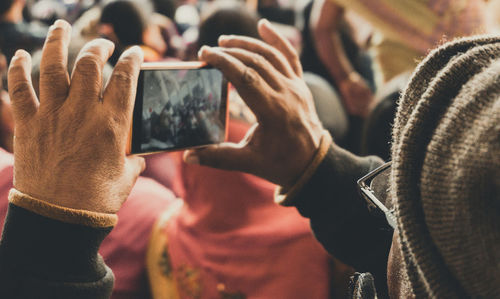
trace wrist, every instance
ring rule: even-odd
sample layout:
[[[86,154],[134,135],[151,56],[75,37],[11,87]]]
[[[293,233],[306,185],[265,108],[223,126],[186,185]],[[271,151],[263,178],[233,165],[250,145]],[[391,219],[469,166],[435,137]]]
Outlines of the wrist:
[[[277,188],[275,195],[275,201],[283,205],[288,205],[288,204],[309,180],[315,172],[317,168],[321,163],[325,157],[327,152],[333,141],[328,131],[324,130],[319,141],[319,144],[315,152],[313,157],[310,162],[304,170],[297,176],[298,178],[289,186],[282,186]]]
[[[95,212],[82,209],[78,209],[70,208],[58,205],[41,200],[19,191],[15,189],[11,189],[9,196],[9,202],[12,204],[25,209],[42,216],[63,222],[72,224],[76,224],[98,228],[112,227],[116,225],[118,218],[116,214]]]

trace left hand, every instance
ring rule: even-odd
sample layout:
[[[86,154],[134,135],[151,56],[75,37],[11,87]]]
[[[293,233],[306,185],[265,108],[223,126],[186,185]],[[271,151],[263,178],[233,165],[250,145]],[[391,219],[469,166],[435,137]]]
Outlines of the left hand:
[[[125,152],[128,133],[130,126],[138,76],[143,57],[142,51],[137,47],[133,47],[123,53],[115,67],[109,83],[103,92],[102,71],[105,63],[114,50],[114,45],[107,40],[97,39],[84,46],[77,59],[74,70],[70,79],[67,70],[67,60],[71,29],[70,25],[64,21],[58,20],[50,29],[43,50],[40,68],[40,98],[36,96],[31,81],[31,58],[27,52],[19,50],[12,60],[8,75],[9,89],[15,122],[14,155],[14,187],[24,193],[49,203],[65,207],[105,213],[116,213],[130,192],[139,174],[145,167],[143,158],[126,156]]]

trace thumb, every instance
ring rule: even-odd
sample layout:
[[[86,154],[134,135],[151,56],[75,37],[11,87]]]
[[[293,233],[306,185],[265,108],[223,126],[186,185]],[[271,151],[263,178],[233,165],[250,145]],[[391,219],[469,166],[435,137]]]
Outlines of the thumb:
[[[127,199],[141,172],[144,171],[146,165],[144,158],[137,156],[127,156],[125,162],[125,171],[118,185],[118,195],[119,202],[114,201],[109,203],[108,212],[115,213],[119,210],[122,205]]]
[[[222,144],[212,145],[202,148],[188,150],[184,152],[184,161],[188,164],[198,164],[220,169],[237,171],[250,172],[253,159],[254,158],[252,153],[246,145],[231,143],[220,143]]]
[[[145,160],[143,157],[137,156],[128,156],[127,158],[127,162],[129,165],[129,172],[131,176],[136,178],[145,170],[146,166]],[[135,178],[134,181],[135,183]]]

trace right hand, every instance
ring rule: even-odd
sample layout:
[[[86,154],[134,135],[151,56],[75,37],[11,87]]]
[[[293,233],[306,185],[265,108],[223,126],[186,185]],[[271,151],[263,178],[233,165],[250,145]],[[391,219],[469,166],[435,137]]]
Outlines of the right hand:
[[[372,92],[364,80],[356,73],[351,73],[346,79],[342,80],[339,84],[339,90],[343,101],[347,111],[350,115],[359,116],[364,118],[368,116],[371,110],[372,105],[374,101],[374,97]]]
[[[27,52],[19,50],[11,61],[8,76],[9,90],[15,122],[14,155],[14,187],[24,193],[49,203],[70,208],[107,213],[116,213],[129,194],[139,174],[145,168],[144,159],[137,157],[127,157],[125,153],[127,137],[130,126],[138,76],[143,57],[142,51],[137,47],[133,47],[123,53],[115,67],[107,87],[103,90],[102,70],[106,61],[114,51],[114,44],[104,39],[94,40],[84,46],[77,58],[74,70],[70,79],[67,70],[68,47],[71,34],[71,26],[64,21],[57,21],[50,29],[43,49],[40,70],[40,96],[38,100],[31,82],[31,58]]]
[[[239,144],[225,143],[187,151],[184,156],[187,163],[197,163],[217,168],[249,172],[285,187],[291,187],[305,170],[315,155],[324,131],[316,113],[311,94],[302,77],[302,70],[297,54],[289,42],[272,27],[268,21],[263,20],[259,22],[258,30],[264,42],[252,38],[237,36],[225,36],[218,41],[221,48],[203,47],[199,53],[200,59],[221,70],[237,90],[240,95],[254,113],[258,123],[248,131],[247,135]]]

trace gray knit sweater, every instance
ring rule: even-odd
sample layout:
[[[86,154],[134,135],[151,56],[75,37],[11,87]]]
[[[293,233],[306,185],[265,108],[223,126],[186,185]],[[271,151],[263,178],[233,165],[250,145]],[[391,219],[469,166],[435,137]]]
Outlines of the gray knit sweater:
[[[454,41],[435,50],[419,65],[400,102],[394,126],[392,153],[393,165],[391,179],[392,197],[397,207],[398,227],[409,280],[416,298],[454,298],[467,297],[500,298],[500,37],[476,37]]]

